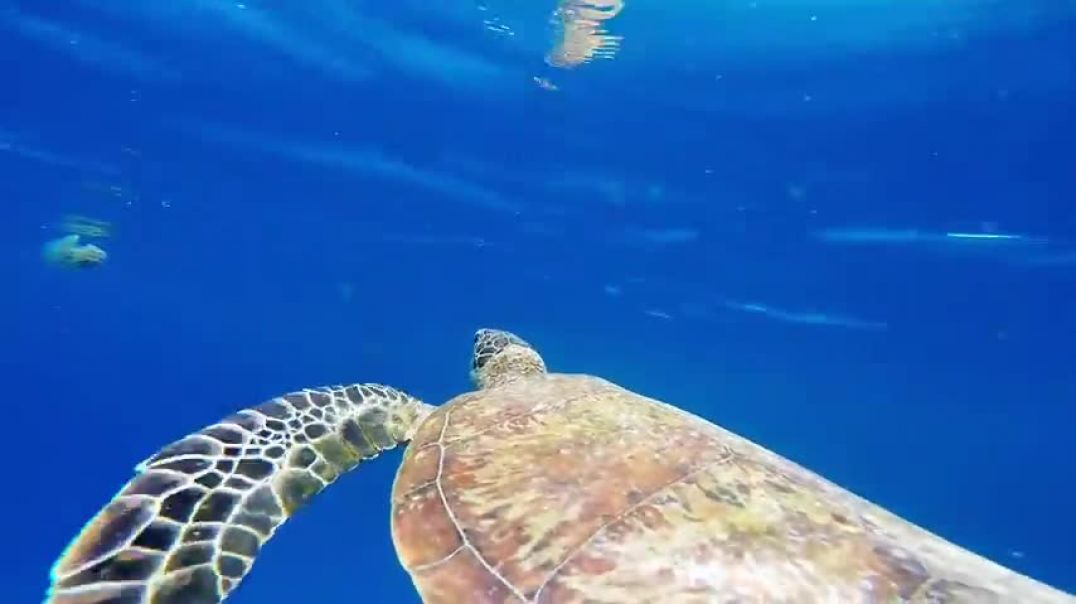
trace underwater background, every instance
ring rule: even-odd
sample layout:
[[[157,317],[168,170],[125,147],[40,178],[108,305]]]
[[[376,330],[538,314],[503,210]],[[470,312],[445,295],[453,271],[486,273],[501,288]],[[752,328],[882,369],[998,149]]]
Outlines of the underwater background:
[[[552,58],[567,34],[555,0],[234,1],[0,0],[0,226],[0,363],[7,419],[1,579],[5,602],[40,602],[51,565],[78,530],[157,448],[241,408],[301,387],[367,381],[390,383],[435,404],[467,390],[471,335],[481,326],[511,329],[535,345],[554,371],[594,373],[687,409],[764,445],[951,540],[1066,591],[1076,591],[1076,343],[1076,3],[1061,0],[734,0],[627,0],[591,59],[565,65]],[[389,540],[389,491],[400,456],[397,450],[338,481],[276,534],[231,602],[418,601]],[[73,232],[108,253],[104,260],[77,268],[43,255],[43,246]]]

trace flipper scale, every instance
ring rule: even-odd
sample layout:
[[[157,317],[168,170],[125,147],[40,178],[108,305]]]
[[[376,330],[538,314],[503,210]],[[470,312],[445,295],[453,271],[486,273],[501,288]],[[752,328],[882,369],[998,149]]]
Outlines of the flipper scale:
[[[212,604],[222,601],[250,571],[259,550],[285,520],[343,473],[383,451],[407,440],[433,407],[395,389],[373,383],[293,392],[237,413],[166,446],[136,467],[136,474],[79,533],[53,567],[46,604]]]

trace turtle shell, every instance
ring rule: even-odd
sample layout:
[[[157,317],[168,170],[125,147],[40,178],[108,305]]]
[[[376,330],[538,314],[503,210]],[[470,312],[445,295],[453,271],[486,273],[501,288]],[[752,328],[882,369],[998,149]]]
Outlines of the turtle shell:
[[[986,602],[1007,601],[1005,583],[1017,575],[944,541],[829,483],[791,462],[688,413],[591,376],[550,374],[460,396],[435,411],[420,427],[407,451],[393,487],[392,533],[397,552],[425,603],[582,602]],[[1020,602],[1063,600],[1029,598],[1022,594]]]

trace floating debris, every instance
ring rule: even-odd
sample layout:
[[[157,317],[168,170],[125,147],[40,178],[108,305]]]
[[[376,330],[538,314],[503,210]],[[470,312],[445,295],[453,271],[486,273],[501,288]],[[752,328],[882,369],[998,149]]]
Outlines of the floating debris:
[[[43,256],[46,262],[60,267],[82,269],[95,267],[103,263],[107,258],[107,252],[94,244],[80,244],[80,234],[71,234],[46,243],[43,248]]]
[[[694,243],[700,236],[697,230],[689,228],[645,228],[627,227],[621,237],[626,243],[635,244],[660,246]]]
[[[538,87],[548,91],[558,91],[559,87],[547,78],[538,76],[533,76],[532,80]]]
[[[780,321],[790,323],[824,326],[842,327],[854,329],[871,330],[885,330],[889,326],[884,322],[863,320],[851,317],[815,312],[795,312],[751,302],[739,302],[731,300],[723,300],[721,304],[727,309],[759,315]]]
[[[79,215],[68,215],[63,218],[61,229],[65,232],[91,238],[107,238],[111,236],[111,223],[106,221]]]
[[[571,68],[587,63],[594,59],[608,59],[613,57],[619,49],[622,37],[609,34],[602,26],[603,22],[616,17],[623,8],[624,0],[562,0],[552,17],[557,30],[557,41],[546,58],[546,62],[554,67]]]
[[[910,229],[867,228],[833,228],[813,232],[814,239],[830,244],[852,246],[869,246],[902,248],[950,256],[992,259],[1019,266],[1054,267],[1071,266],[1076,260],[1076,254],[1071,243],[1052,240],[1046,237],[1014,233],[949,231],[935,232]]]
[[[127,206],[131,206],[136,202],[140,200],[140,195],[135,191],[117,184],[95,180],[83,180],[80,185],[83,190],[92,195],[121,201]]]
[[[483,1],[476,4],[477,11],[488,14],[483,20],[483,28],[488,31],[498,36],[509,37],[515,36],[515,33],[510,26],[502,22],[499,16],[492,14],[489,10],[489,8]]]
[[[860,245],[881,244],[947,248],[954,249],[959,247],[964,248],[995,249],[999,247],[1018,247],[1041,246],[1049,243],[1046,238],[1015,234],[983,232],[930,232],[913,229],[865,228],[834,228],[821,230],[813,233],[817,239],[830,243]]]

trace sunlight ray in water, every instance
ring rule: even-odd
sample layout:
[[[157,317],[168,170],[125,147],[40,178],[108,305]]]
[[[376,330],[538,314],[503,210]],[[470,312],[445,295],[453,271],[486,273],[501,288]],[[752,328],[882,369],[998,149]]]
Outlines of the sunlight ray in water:
[[[10,28],[22,36],[54,51],[101,69],[148,80],[170,80],[180,77],[177,72],[144,52],[90,33],[73,29],[64,24],[19,11],[15,7],[0,8],[0,29]]]
[[[119,169],[111,165],[91,159],[74,156],[27,144],[13,135],[0,130],[0,155],[7,155],[13,158],[81,172],[93,173],[103,175],[115,175],[119,173]]]
[[[255,133],[245,132],[228,126],[190,123],[182,125],[188,133],[202,138],[272,155],[289,160],[397,182],[432,192],[462,203],[500,212],[516,213],[521,210],[521,205],[503,196],[498,192],[450,173],[431,170],[388,155],[375,147],[355,147],[332,143],[282,140]]]

